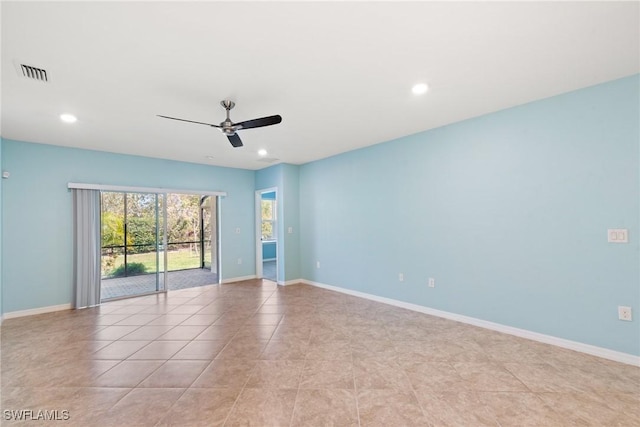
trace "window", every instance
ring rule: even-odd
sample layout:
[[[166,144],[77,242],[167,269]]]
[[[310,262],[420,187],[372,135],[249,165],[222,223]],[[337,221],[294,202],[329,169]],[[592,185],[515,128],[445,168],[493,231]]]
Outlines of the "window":
[[[261,214],[262,224],[261,228],[262,232],[262,240],[276,240],[276,200],[266,199],[261,200]]]

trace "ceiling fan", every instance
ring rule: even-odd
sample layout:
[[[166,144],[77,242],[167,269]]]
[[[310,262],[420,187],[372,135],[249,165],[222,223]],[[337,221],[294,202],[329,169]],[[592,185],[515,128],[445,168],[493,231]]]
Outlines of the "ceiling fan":
[[[233,101],[228,100],[224,100],[219,103],[226,109],[226,119],[218,125],[214,124],[195,121],[160,115],[158,117],[205,125],[218,128],[226,135],[233,147],[240,147],[244,145],[236,132],[242,129],[246,129],[262,127],[277,124],[281,122],[283,118],[279,115],[276,115],[235,123],[231,121],[229,116],[230,110],[234,108],[235,104]]]

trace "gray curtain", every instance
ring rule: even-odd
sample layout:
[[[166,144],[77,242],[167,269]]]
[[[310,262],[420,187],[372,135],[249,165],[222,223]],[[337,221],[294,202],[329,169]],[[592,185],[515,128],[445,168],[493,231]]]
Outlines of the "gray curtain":
[[[100,200],[100,190],[72,189],[73,197],[73,254],[74,266],[73,281],[75,294],[74,303],[76,309],[100,305],[101,256]]]

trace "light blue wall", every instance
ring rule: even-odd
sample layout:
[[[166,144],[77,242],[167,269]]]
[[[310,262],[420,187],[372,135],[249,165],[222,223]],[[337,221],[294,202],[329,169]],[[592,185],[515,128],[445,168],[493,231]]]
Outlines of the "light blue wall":
[[[292,281],[302,279],[300,268],[300,234],[299,173],[300,167],[295,165],[282,164],[283,190],[279,199],[283,207],[283,224],[282,237],[279,241],[284,243],[285,269],[285,281]]]
[[[2,157],[3,167],[11,172],[11,178],[4,181],[2,190],[3,226],[3,301],[5,313],[14,311],[70,303],[72,291],[71,193],[67,188],[68,181],[100,184],[225,191],[229,194],[221,200],[221,236],[223,247],[221,265],[223,279],[255,275],[255,247],[253,234],[254,224],[254,171],[209,166],[172,161],[4,140]],[[242,266],[237,264],[237,258],[243,258]],[[238,227],[243,231],[239,235],[234,232]]]
[[[300,170],[301,265],[303,278],[606,348],[640,356],[640,195],[639,75],[626,78],[303,165]],[[629,228],[631,244],[607,244],[607,228]],[[630,305],[637,314],[632,323],[617,320],[617,305]],[[427,288],[428,277],[436,278],[436,288]],[[397,280],[401,271],[406,281]]]

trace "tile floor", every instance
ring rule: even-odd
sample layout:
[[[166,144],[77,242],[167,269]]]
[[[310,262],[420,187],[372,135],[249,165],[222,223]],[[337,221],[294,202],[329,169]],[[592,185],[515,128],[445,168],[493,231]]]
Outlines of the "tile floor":
[[[1,327],[2,425],[119,426],[507,426],[640,426],[640,368],[610,361],[362,299],[304,285],[278,287],[272,282],[258,280],[226,285],[201,287],[107,303],[98,308],[63,312],[6,320]],[[69,416],[67,421],[15,423],[6,420],[11,410],[53,411],[48,415]]]

